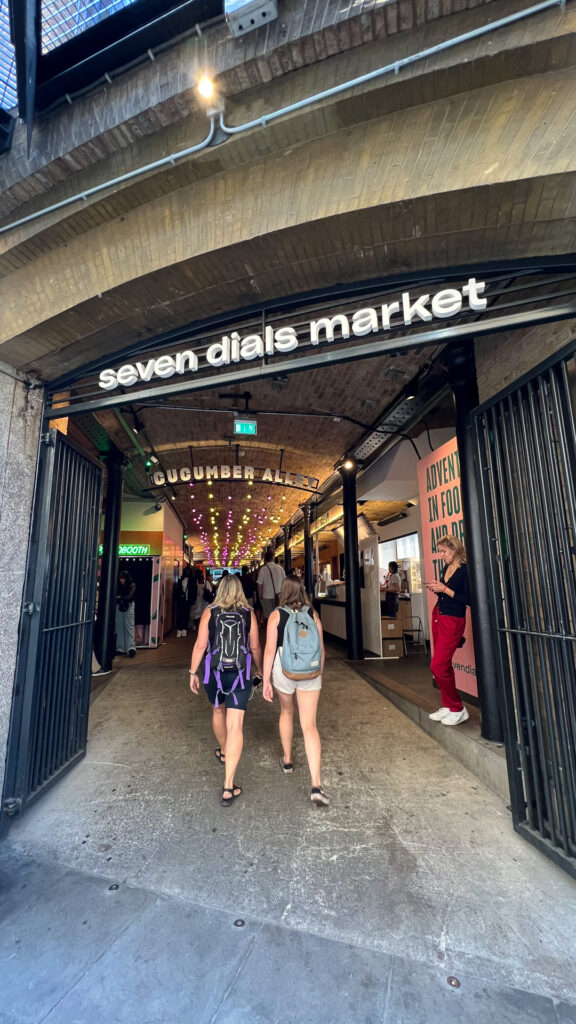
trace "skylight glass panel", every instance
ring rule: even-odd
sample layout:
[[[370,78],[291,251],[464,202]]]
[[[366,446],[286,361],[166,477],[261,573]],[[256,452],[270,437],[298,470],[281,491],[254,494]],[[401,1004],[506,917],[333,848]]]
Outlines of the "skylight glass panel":
[[[136,0],[42,0],[42,52],[46,53],[113,14],[138,1]]]
[[[0,0],[0,107],[8,111],[17,105],[15,52],[10,40],[10,29],[8,5],[8,0]]]

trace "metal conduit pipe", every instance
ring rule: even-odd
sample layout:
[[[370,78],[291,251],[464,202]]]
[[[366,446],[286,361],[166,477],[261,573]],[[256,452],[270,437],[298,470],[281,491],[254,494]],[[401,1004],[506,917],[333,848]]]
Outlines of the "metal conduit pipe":
[[[232,136],[257,127],[264,127],[271,122],[325,99],[366,83],[391,72],[397,74],[401,68],[418,62],[463,43],[479,37],[556,6],[565,6],[567,0],[543,0],[543,2],[495,21],[375,70],[357,78],[353,79],[236,127],[226,126],[221,112],[219,127],[225,135]],[[208,136],[202,143],[171,155],[77,194],[0,228],[0,235],[39,218],[44,215],[61,209],[79,200],[85,200],[89,197],[116,185],[121,184],[138,176],[189,156],[210,146],[214,138],[215,131],[214,116],[211,116],[211,126]]]
[[[215,119],[212,115],[210,119],[210,129],[206,138],[200,143],[174,154],[168,156],[93,187],[18,220],[10,224],[0,228],[0,234],[37,219],[41,216],[61,209],[79,200],[85,200],[89,197],[107,189],[126,182],[140,175],[175,162],[202,150],[210,145],[215,133]]]
[[[474,39],[554,6],[565,6],[566,0],[544,0],[544,2],[508,16],[448,40],[353,79],[277,110],[237,127],[229,127],[224,124],[223,113],[220,114],[220,129],[228,135],[234,135],[259,126],[265,126],[271,122],[317,102],[371,81],[391,72],[398,73],[400,69],[430,57],[465,42]]]

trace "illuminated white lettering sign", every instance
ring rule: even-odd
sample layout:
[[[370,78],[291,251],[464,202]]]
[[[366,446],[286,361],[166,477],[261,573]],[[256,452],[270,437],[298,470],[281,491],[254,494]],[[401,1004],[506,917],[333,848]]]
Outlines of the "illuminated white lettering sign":
[[[486,308],[487,300],[483,296],[486,286],[485,282],[471,278],[460,288],[444,288],[433,294],[425,293],[415,296],[408,291],[403,292],[399,300],[375,307],[361,308],[350,315],[338,314],[309,322],[307,342],[313,345],[362,337],[387,331],[453,317],[464,309],[479,312]],[[290,352],[298,348],[300,342],[295,328],[290,326],[275,328],[265,324],[262,334],[253,333],[242,337],[236,330],[209,346],[205,355],[206,362],[216,368]],[[190,349],[171,356],[166,355],[121,366],[118,370],[106,369],[100,373],[99,386],[105,390],[112,390],[119,386],[128,387],[157,378],[168,378],[176,374],[194,373],[199,369],[198,355]]]

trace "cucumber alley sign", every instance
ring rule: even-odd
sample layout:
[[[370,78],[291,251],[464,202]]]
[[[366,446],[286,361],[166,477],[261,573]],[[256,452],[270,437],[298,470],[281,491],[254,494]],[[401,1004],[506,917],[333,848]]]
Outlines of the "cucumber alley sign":
[[[243,337],[235,330],[209,346],[203,357],[208,365],[216,368],[291,352],[298,348],[302,342],[316,346],[324,343],[339,342],[406,327],[452,318],[463,310],[480,312],[486,309],[487,301],[483,296],[486,286],[485,282],[471,278],[460,288],[444,288],[433,294],[425,293],[415,296],[408,291],[402,292],[399,299],[376,307],[364,307],[347,316],[341,313],[312,320],[302,336],[291,326],[276,328],[265,324],[262,333],[250,333]],[[172,355],[163,355],[124,365],[117,369],[104,369],[99,376],[99,387],[107,391],[120,387],[128,387],[157,378],[163,379],[196,372],[200,367],[198,355],[192,348]]]

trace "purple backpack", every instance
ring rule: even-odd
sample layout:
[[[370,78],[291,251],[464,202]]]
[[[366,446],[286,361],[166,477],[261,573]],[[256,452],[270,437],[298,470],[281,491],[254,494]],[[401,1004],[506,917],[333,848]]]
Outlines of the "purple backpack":
[[[225,611],[216,607],[211,612],[214,629],[214,638],[207,651],[205,665],[204,686],[208,683],[211,669],[213,670],[217,685],[215,707],[219,707],[219,697],[232,692],[236,706],[239,702],[234,692],[238,684],[244,690],[246,681],[250,679],[251,655],[249,644],[249,632],[245,614],[241,611]],[[236,670],[236,676],[231,686],[224,691],[221,678],[221,671]]]

